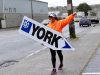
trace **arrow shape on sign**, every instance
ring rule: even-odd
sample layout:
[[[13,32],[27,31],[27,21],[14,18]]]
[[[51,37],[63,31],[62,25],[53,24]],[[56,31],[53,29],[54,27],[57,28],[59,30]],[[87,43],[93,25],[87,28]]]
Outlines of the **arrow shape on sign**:
[[[74,49],[62,35],[62,34],[48,27],[43,25],[36,21],[29,18],[25,16],[23,19],[23,20],[20,27],[19,32],[28,37],[31,38],[40,43],[43,43],[46,47],[51,48],[54,50],[74,50]]]

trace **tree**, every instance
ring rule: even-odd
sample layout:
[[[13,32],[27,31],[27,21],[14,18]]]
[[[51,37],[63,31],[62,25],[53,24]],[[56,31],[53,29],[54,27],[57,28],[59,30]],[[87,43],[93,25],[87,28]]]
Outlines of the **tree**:
[[[85,16],[88,16],[88,11],[93,9],[86,3],[83,3],[79,4],[79,6],[77,8],[78,11],[81,11],[85,13]]]

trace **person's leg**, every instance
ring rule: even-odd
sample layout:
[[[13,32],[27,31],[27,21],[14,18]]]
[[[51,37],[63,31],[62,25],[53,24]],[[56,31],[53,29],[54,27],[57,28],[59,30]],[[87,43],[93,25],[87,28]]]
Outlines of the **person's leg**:
[[[61,70],[63,66],[63,55],[61,50],[57,50],[58,55],[60,60],[60,64],[58,69]]]
[[[50,48],[51,55],[51,59],[53,67],[51,74],[52,75],[57,73],[56,70],[56,51],[51,49]]]
[[[51,55],[51,59],[53,67],[54,68],[56,68],[56,51],[51,49],[50,48]]]

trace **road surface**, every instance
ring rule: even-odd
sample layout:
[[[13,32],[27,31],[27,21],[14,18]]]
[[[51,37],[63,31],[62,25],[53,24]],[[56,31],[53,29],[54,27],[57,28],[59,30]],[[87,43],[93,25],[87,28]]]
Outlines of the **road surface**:
[[[5,66],[9,65],[9,63],[13,62],[17,62],[21,60],[22,59],[29,57],[34,54],[40,51],[45,49],[47,47],[45,47],[31,39],[26,37],[27,36],[21,35],[23,34],[18,33],[18,29],[1,29],[0,32],[0,66],[5,65]],[[94,26],[88,27],[79,27],[78,23],[75,24],[76,32],[77,34],[82,32],[86,32],[84,31],[90,28]],[[68,31],[68,27],[65,27],[63,33],[65,37],[68,37],[69,35]]]

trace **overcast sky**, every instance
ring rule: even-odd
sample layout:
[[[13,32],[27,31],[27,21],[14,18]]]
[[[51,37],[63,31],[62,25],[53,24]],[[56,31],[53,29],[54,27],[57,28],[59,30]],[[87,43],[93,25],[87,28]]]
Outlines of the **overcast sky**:
[[[54,6],[52,7],[59,6],[66,6],[67,4],[67,0],[38,0],[41,1],[48,2],[48,5],[49,7]],[[71,0],[73,1],[73,5],[76,6],[77,6],[81,3],[85,2],[89,4],[89,5],[96,4],[100,4],[100,0]]]

